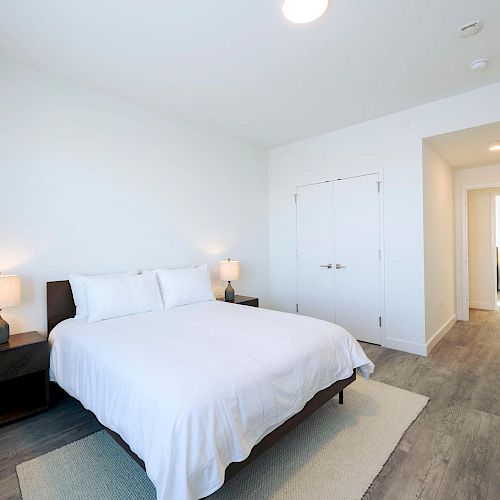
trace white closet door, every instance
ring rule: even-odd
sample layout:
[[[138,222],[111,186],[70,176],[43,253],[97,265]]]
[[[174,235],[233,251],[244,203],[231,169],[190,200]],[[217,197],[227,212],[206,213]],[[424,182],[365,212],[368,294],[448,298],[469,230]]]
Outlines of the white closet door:
[[[378,174],[334,181],[334,209],[335,287],[335,322],[348,330],[353,336],[359,340],[380,344],[381,331],[379,320],[381,313],[380,261],[379,254],[380,244]]]
[[[297,243],[298,313],[334,322],[334,282],[333,259],[333,182],[329,182],[297,188]]]

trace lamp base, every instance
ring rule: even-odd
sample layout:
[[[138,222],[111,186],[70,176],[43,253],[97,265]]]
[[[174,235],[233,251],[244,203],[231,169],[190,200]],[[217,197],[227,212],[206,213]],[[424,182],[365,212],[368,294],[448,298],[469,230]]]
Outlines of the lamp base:
[[[231,282],[228,282],[228,285],[225,290],[225,301],[228,302],[233,302],[234,304],[235,296],[235,295],[233,287],[231,286]]]
[[[8,342],[9,340],[10,333],[9,329],[9,325],[0,315],[0,344]]]

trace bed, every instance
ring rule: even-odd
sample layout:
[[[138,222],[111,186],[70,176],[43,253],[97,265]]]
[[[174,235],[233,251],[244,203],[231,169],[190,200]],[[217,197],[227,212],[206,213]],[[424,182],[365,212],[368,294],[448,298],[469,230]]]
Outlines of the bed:
[[[96,415],[99,420],[143,467],[156,487],[158,499],[194,499],[206,497],[221,487],[225,479],[234,474],[334,396],[355,380],[357,368],[365,377],[373,371],[373,365],[355,339],[340,326],[307,317],[215,301],[211,301],[92,323],[74,319],[75,309],[68,281],[47,283],[48,325],[51,356],[50,374],[52,380]]]

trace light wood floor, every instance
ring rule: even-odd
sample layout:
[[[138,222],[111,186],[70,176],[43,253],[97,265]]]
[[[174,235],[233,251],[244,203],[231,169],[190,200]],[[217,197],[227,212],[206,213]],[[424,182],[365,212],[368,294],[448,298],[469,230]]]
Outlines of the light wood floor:
[[[457,323],[427,358],[366,344],[362,345],[376,365],[374,379],[431,397],[428,405],[409,429],[366,495],[365,499],[478,499],[500,499],[500,315],[493,312],[471,311],[471,322]],[[19,500],[20,496],[15,467],[19,463],[62,446],[98,430],[100,426],[91,413],[86,411],[73,399],[65,397],[55,402],[48,412],[0,428],[0,499]]]
[[[365,499],[480,499],[500,499],[500,315],[495,312],[471,310],[470,322],[458,322],[426,358],[364,344],[365,351],[377,367],[373,379],[428,396],[430,400],[427,406],[408,430],[365,496]]]

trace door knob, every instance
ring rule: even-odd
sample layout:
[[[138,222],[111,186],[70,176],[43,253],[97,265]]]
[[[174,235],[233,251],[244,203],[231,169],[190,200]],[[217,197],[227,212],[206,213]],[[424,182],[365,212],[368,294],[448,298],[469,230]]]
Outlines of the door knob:
[[[343,269],[347,267],[345,266],[340,264],[336,264],[335,267],[337,269]]]
[[[326,264],[324,265],[320,265],[320,267],[325,268],[331,269],[334,266],[331,264]]]

